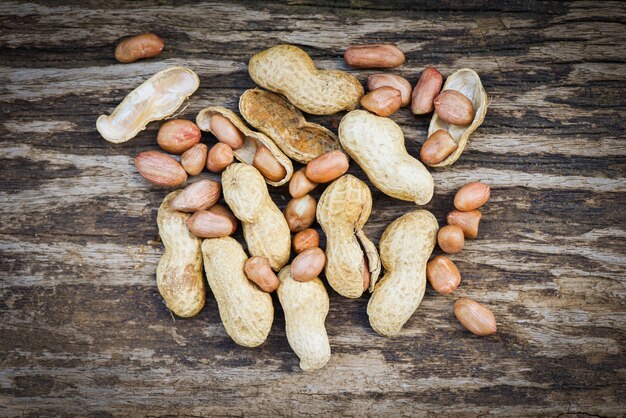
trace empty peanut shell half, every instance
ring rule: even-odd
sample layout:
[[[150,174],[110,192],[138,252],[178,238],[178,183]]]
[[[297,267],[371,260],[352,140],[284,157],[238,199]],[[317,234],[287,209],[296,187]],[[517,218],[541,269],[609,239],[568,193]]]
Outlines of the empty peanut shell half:
[[[281,95],[259,89],[250,89],[243,93],[239,102],[239,110],[244,119],[252,126],[271,138],[280,149],[290,158],[301,163],[306,163],[318,156],[330,151],[340,149],[338,137],[323,126],[313,123],[307,122],[300,110],[290,103]]]
[[[473,104],[475,111],[475,115],[473,121],[467,126],[461,126],[448,123],[442,120],[435,111],[432,117],[429,128],[428,134],[429,136],[438,130],[442,129],[448,132],[458,146],[451,154],[442,161],[437,164],[428,164],[433,167],[446,167],[452,165],[460,156],[464,150],[471,134],[481,125],[486,115],[488,103],[488,98],[477,73],[473,70],[465,68],[457,71],[448,77],[442,91],[449,90],[455,90],[466,96]]]
[[[230,121],[244,136],[244,141],[242,147],[233,150],[234,156],[241,162],[249,165],[253,165],[255,154],[260,145],[265,146],[280,165],[284,167],[286,173],[283,179],[276,181],[265,179],[267,183],[273,186],[280,186],[288,182],[293,173],[293,166],[291,161],[277,146],[272,140],[262,133],[253,131],[247,127],[239,117],[235,113],[230,110],[220,106],[213,106],[201,110],[196,119],[196,123],[201,130],[213,133],[211,129],[211,118],[215,115],[219,115],[224,117]]]

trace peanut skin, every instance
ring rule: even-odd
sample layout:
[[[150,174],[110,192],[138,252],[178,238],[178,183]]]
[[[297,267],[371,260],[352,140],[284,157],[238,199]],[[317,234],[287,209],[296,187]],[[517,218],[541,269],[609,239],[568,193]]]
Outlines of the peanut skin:
[[[473,121],[475,114],[475,110],[471,101],[463,93],[450,89],[442,92],[434,99],[433,103],[437,114],[442,120],[451,124],[462,126],[467,126]]]
[[[459,271],[455,264],[448,258],[444,256],[435,257],[427,263],[426,275],[429,282],[435,291],[441,294],[450,294],[457,288],[461,280],[461,276]]]
[[[492,311],[485,306],[468,298],[461,298],[454,304],[454,313],[457,318],[466,329],[475,334],[481,336],[485,336],[493,334],[497,331],[496,319]]]
[[[185,212],[193,212],[210,208],[212,206],[218,201],[221,194],[221,187],[220,183],[211,180],[205,179],[196,182],[188,186],[170,202],[173,210]]]
[[[233,162],[234,158],[234,155],[231,147],[224,143],[217,143],[208,151],[206,166],[209,171],[216,172],[220,172]]]
[[[447,216],[447,223],[451,225],[455,225],[461,228],[463,231],[465,238],[473,239],[477,238],[478,234],[479,225],[482,215],[479,210],[474,210],[466,212],[456,210],[452,210]]]
[[[245,261],[244,268],[247,277],[261,288],[264,292],[270,293],[277,289],[280,283],[278,278],[271,268],[268,261],[263,257],[254,256]]]
[[[314,159],[308,163],[305,169],[305,176],[311,181],[315,183],[326,183],[335,180],[346,172],[349,167],[349,162],[347,156],[341,151],[336,150],[326,153]]]
[[[185,170],[188,174],[194,176],[199,174],[203,170],[206,165],[207,156],[208,152],[208,147],[204,144],[196,144],[181,155],[181,165]]]
[[[441,129],[436,131],[427,138],[420,151],[420,159],[426,164],[430,166],[437,164],[446,159],[452,152],[456,150],[457,145],[451,135],[446,130]]]
[[[201,138],[201,132],[197,125],[191,121],[182,119],[174,119],[166,122],[160,127],[157,136],[157,142],[162,149],[173,154],[181,154],[183,153],[195,145],[198,144]]]
[[[391,87],[397,89],[401,94],[401,106],[404,107],[408,106],[411,102],[411,93],[412,89],[409,81],[403,77],[392,74],[386,74],[376,74],[368,76],[367,85],[368,91],[373,91],[381,87]]]
[[[402,65],[405,61],[405,57],[402,51],[392,44],[371,44],[369,45],[357,45],[349,47],[344,54],[344,59],[347,64],[353,68],[361,69],[370,68],[394,68]]]
[[[116,46],[115,53],[116,60],[122,63],[129,63],[146,58],[151,58],[160,54],[165,45],[163,39],[153,33],[143,33],[124,39]]]
[[[361,106],[371,112],[380,116],[388,116],[396,112],[401,107],[402,101],[401,92],[393,87],[384,86],[372,91],[361,98]]]
[[[314,247],[305,250],[295,257],[291,265],[291,270],[294,280],[304,282],[317,278],[324,268],[326,260],[324,252],[318,247]]]
[[[177,186],[183,183],[187,180],[187,174],[179,162],[166,154],[158,151],[146,151],[137,155],[134,161],[136,167],[139,173],[150,182],[158,186],[167,187]]]
[[[481,207],[490,199],[490,187],[486,184],[479,182],[471,182],[460,188],[457,192],[454,199],[454,204],[455,208],[461,211],[470,211]]]
[[[434,107],[433,101],[440,91],[443,83],[443,76],[433,67],[427,67],[422,73],[414,89],[412,94],[411,109],[413,114],[419,115],[429,113],[433,111]]]
[[[297,255],[298,254],[307,249],[319,246],[320,242],[320,237],[318,232],[315,229],[309,228],[295,234],[292,240],[293,249]]]

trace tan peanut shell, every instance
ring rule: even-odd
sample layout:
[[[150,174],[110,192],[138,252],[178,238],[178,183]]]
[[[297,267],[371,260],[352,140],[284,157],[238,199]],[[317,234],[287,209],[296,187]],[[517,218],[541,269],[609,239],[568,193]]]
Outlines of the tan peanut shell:
[[[319,277],[307,282],[297,282],[292,278],[290,266],[286,266],[279,272],[280,285],[277,291],[279,300],[284,311],[287,337],[290,346],[299,358],[301,370],[310,371],[322,368],[330,360],[331,350],[324,322],[329,310],[329,298],[326,290]]]
[[[429,127],[428,136],[432,135],[436,130],[442,129],[448,132],[458,146],[452,153],[441,162],[430,165],[433,167],[446,167],[452,165],[460,156],[463,152],[466,146],[470,136],[483,122],[487,111],[488,103],[488,98],[477,73],[473,70],[465,68],[457,71],[448,77],[443,87],[442,91],[449,89],[458,91],[467,97],[473,104],[475,111],[475,115],[473,121],[467,126],[463,126],[455,125],[445,122],[434,111]]]
[[[250,59],[248,66],[249,74],[256,84],[266,89],[283,95],[293,104],[304,112],[317,115],[329,115],[344,110],[350,110],[355,109],[364,91],[359,81],[353,76],[345,72],[336,70],[318,70],[313,61],[307,53],[301,49],[292,45],[283,44],[267,49],[256,54]]]
[[[178,190],[168,194],[161,204],[158,210],[157,221],[160,236],[165,248],[165,250],[158,263],[156,272],[157,286],[167,306],[172,312],[181,317],[190,317],[195,315],[201,310],[205,303],[205,284],[202,272],[201,240],[190,233],[186,223],[191,214],[176,211],[170,207],[170,202],[182,192]]]
[[[182,67],[171,67],[155,74],[130,93],[126,97],[115,109],[110,115],[101,115],[96,122],[96,127],[99,133],[108,141],[114,143],[122,143],[131,139],[144,129],[149,122],[163,119],[174,114],[187,98],[196,91],[199,86],[199,78],[192,70]]]
[[[278,181],[264,180],[269,184],[273,186],[280,186],[288,182],[293,173],[293,165],[291,161],[276,145],[272,140],[262,133],[253,131],[247,127],[239,117],[235,113],[230,110],[220,106],[208,107],[200,111],[196,119],[196,123],[201,130],[213,133],[211,129],[211,117],[214,115],[220,115],[226,118],[242,132],[245,138],[242,148],[233,150],[234,156],[241,162],[252,166],[256,151],[260,144],[265,146],[270,152],[280,165],[284,167],[286,174],[284,178]]]
[[[251,255],[265,257],[274,271],[279,271],[289,260],[291,241],[290,230],[283,214],[272,200],[262,176],[257,169],[250,165],[235,163],[227,167],[222,176],[222,186],[224,199],[235,215],[242,223],[244,237]]]
[[[341,295],[350,298],[358,298],[363,294],[364,254],[367,258],[371,277],[368,289],[373,290],[381,270],[380,260],[375,246],[365,235],[362,229],[368,219],[371,212],[372,201],[371,192],[366,184],[354,176],[346,174],[329,185],[320,198],[317,208],[317,219],[327,237],[325,275],[330,285]]]
[[[270,137],[279,148],[290,158],[301,163],[306,163],[316,157],[329,151],[340,149],[339,141],[336,135],[324,127],[314,123],[307,122],[300,110],[299,110],[280,95],[259,89],[251,89],[245,91],[240,98],[239,105],[240,112],[244,119],[252,126]]]
[[[362,110],[355,110],[344,116],[339,127],[339,136],[341,144],[347,153],[351,156],[367,175],[369,179],[379,190],[392,197],[403,200],[412,201],[419,205],[424,205],[431,200],[434,190],[434,183],[431,175],[421,162],[409,155],[406,150],[403,133],[399,126],[391,119],[377,116]]]
[[[210,288],[217,302],[221,320],[228,334],[237,344],[247,347],[256,347],[265,341],[271,329],[274,313],[271,296],[263,291],[247,278],[244,272],[244,265],[248,257],[239,243],[231,237],[205,239],[202,243],[202,252],[204,260],[204,268]]]
[[[420,304],[425,292],[426,280],[426,267],[428,259],[434,248],[438,226],[436,218],[429,212],[425,210],[417,210],[403,215],[391,223],[382,235],[379,246],[382,263],[386,273],[376,286],[369,301],[367,311],[372,328],[378,333],[384,336],[396,336]]]

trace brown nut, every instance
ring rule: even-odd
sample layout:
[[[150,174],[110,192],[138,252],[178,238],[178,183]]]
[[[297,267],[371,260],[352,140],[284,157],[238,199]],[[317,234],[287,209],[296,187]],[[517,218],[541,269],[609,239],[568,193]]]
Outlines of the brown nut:
[[[442,161],[449,156],[452,152],[456,150],[458,146],[450,134],[446,130],[440,129],[429,136],[422,146],[420,153],[420,157],[423,162],[428,165],[436,164]]]
[[[187,174],[179,162],[166,154],[158,151],[148,151],[138,154],[134,161],[136,167],[140,174],[153,184],[160,186],[168,187],[177,186],[185,182],[187,178]]]
[[[232,230],[231,234],[237,231],[238,225],[238,220],[235,216],[230,209],[220,204],[214,204],[207,210],[210,212],[227,217],[230,221],[232,226]]]
[[[303,251],[294,258],[291,265],[291,272],[294,280],[302,282],[306,282],[315,279],[322,271],[325,265],[326,259],[324,252],[318,247],[314,247]]]
[[[471,101],[463,94],[455,90],[448,89],[443,91],[434,99],[433,103],[437,114],[442,120],[451,124],[463,126],[469,125],[473,121],[475,114],[475,110]]]
[[[451,254],[455,254],[461,251],[464,246],[464,233],[462,229],[458,226],[454,225],[447,225],[439,229],[437,237],[438,244],[442,251]]]
[[[298,198],[304,196],[315,188],[317,184],[306,177],[304,167],[294,173],[289,183],[289,192],[293,198]]]
[[[153,57],[159,55],[163,49],[165,44],[162,38],[153,33],[143,33],[125,39],[118,43],[115,50],[115,56],[116,60],[122,63],[130,63],[140,59]]]
[[[344,59],[347,64],[354,68],[393,68],[402,65],[405,61],[405,57],[402,51],[392,44],[371,44],[369,45],[357,45],[349,47],[344,54]]]
[[[375,114],[384,117],[388,116],[396,112],[401,107],[402,101],[401,92],[395,88],[391,87],[382,87],[370,92],[361,98],[360,103],[362,107]]]
[[[376,74],[368,76],[367,85],[368,90],[373,91],[382,87],[391,87],[397,89],[401,94],[402,102],[401,106],[403,107],[408,106],[411,102],[411,85],[409,81],[403,77],[391,74]]]
[[[461,187],[456,194],[454,200],[454,204],[455,208],[461,211],[469,211],[480,208],[482,206],[490,199],[490,187],[486,184],[479,182],[471,182]]]
[[[433,67],[427,67],[422,73],[412,93],[411,108],[413,114],[419,115],[429,113],[433,111],[434,107],[433,101],[440,91],[443,83],[443,76]]]
[[[267,147],[259,144],[255,153],[253,160],[253,166],[258,169],[261,174],[267,179],[276,183],[286,177],[286,170],[276,159],[272,154]]]
[[[447,223],[451,225],[455,225],[461,228],[463,231],[465,238],[475,239],[477,237],[480,220],[482,215],[480,211],[475,210],[464,212],[456,210],[452,210],[447,216]]]
[[[210,129],[211,131],[219,141],[228,145],[234,150],[236,150],[242,147],[245,139],[243,133],[229,120],[225,117],[217,114],[211,116],[210,123]]]
[[[218,214],[214,212],[203,210],[194,213],[187,221],[187,225],[192,234],[202,238],[215,238],[224,237],[232,234],[233,232],[232,221],[225,215]]]
[[[458,286],[461,280],[461,276],[459,271],[455,264],[447,257],[443,256],[436,256],[427,263],[426,275],[429,282],[435,291],[441,294],[448,294],[453,292]]]
[[[181,155],[181,165],[189,175],[198,175],[202,171],[206,164],[207,157],[208,151],[208,147],[204,144],[199,143],[195,145]]]
[[[364,255],[363,260],[364,265],[363,276],[363,290],[365,291],[369,287],[371,280],[371,273],[369,267],[369,263],[366,255]]]
[[[162,149],[173,154],[181,154],[198,144],[201,138],[201,132],[198,126],[192,121],[181,119],[174,119],[166,122],[160,127],[157,136],[157,142]]]
[[[309,195],[306,195],[299,198],[295,198],[290,201],[285,208],[284,213],[288,225],[291,232],[299,232],[311,226],[315,219],[316,213],[316,208],[317,204],[316,200]]]
[[[305,168],[305,175],[310,180],[317,183],[326,183],[336,179],[346,173],[349,167],[349,162],[347,156],[342,151],[336,150],[325,153],[310,161]]]
[[[480,336],[485,336],[493,334],[497,331],[496,319],[492,311],[485,306],[468,298],[462,298],[457,300],[454,306],[454,314],[464,327],[469,331]]]
[[[301,231],[296,234],[292,239],[292,246],[297,255],[298,254],[309,248],[318,247],[320,242],[320,237],[318,232],[315,229],[309,228]]]
[[[206,166],[209,171],[215,172],[219,172],[223,170],[234,161],[234,154],[232,148],[228,145],[224,143],[217,143],[209,150],[207,158]]]
[[[244,265],[244,271],[249,280],[253,281],[255,283],[265,292],[270,293],[276,290],[280,284],[280,282],[278,278],[271,268],[270,264],[266,258],[259,256],[254,256],[247,259]]]
[[[174,210],[184,212],[194,212],[207,209],[214,205],[219,199],[221,192],[221,187],[220,183],[211,180],[205,179],[196,182],[188,186],[170,202],[170,207]]]

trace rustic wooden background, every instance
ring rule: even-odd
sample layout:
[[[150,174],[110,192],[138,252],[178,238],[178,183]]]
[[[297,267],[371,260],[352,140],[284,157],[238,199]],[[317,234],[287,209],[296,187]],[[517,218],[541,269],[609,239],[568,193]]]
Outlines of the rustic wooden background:
[[[347,3],[295,1],[280,4],[222,3],[97,1],[0,3],[0,415],[107,415],[328,416],[503,415],[624,415],[626,411],[626,254],[626,97],[626,6],[617,2],[544,2],[508,0],[490,3],[431,0],[421,3],[407,1],[355,1]],[[226,335],[210,292],[204,309],[195,319],[173,320],[155,288],[155,267],[162,252],[155,223],[157,208],[167,191],[150,185],[134,170],[133,159],[138,152],[156,148],[157,122],[128,143],[114,147],[94,130],[97,116],[111,111],[129,91],[152,74],[171,65],[185,65],[198,72],[202,84],[181,116],[192,119],[204,106],[223,105],[235,110],[240,93],[254,86],[245,69],[253,52],[284,42],[302,46],[322,68],[347,69],[340,56],[350,43],[395,42],[407,55],[407,64],[396,70],[414,83],[423,67],[434,64],[446,75],[464,66],[477,70],[492,100],[486,120],[461,158],[451,169],[433,170],[437,192],[428,207],[443,222],[456,189],[468,181],[482,180],[493,186],[492,199],[485,208],[479,237],[453,258],[463,273],[462,285],[452,296],[439,296],[429,288],[423,303],[397,339],[382,338],[371,330],[366,313],[367,297],[349,301],[330,290],[331,308],[326,322],[333,354],[324,370],[305,375],[285,339],[283,314],[275,296],[276,317],[268,342],[256,349],[239,348]],[[498,335],[478,338],[463,330],[452,314],[453,300],[466,295],[490,306],[498,317]],[[125,65],[113,60],[113,47],[122,36],[153,30],[167,41],[161,57]],[[377,243],[386,225],[415,206],[391,199],[372,188],[375,204],[366,231]],[[417,156],[430,118],[413,116],[405,109],[392,116],[403,127],[409,152]],[[271,191],[281,209],[288,202],[286,187]],[[311,118],[335,129],[341,117]],[[353,71],[362,81],[373,71]],[[365,179],[354,163],[350,171]]]

